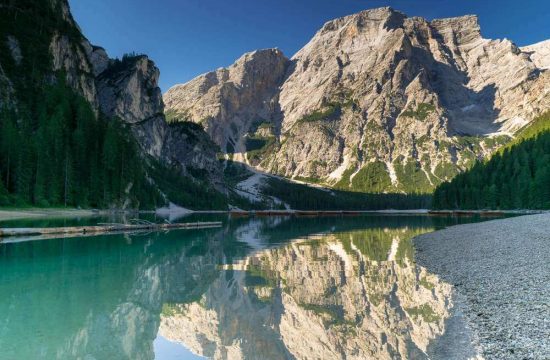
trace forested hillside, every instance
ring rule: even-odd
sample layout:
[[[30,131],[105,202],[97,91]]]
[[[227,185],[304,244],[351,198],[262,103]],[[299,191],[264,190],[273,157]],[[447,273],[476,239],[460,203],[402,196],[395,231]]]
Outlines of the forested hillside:
[[[160,193],[147,182],[144,170],[133,138],[121,122],[106,118],[95,111],[89,102],[66,84],[67,75],[63,70],[55,71],[50,45],[56,34],[63,34],[67,40],[73,43],[72,51],[76,52],[83,38],[68,14],[63,11],[61,2],[24,0],[3,2],[0,18],[0,64],[3,80],[0,84],[4,96],[0,101],[0,206],[13,205],[105,207],[114,206],[152,207],[163,201]]]
[[[120,121],[108,121],[102,117],[98,119],[87,101],[74,93],[60,81],[57,85],[44,87],[42,96],[39,96],[33,104],[33,111],[24,111],[3,110],[0,120],[0,194],[0,205],[74,206],[95,207],[123,206],[122,201],[128,201],[130,205],[138,207],[152,207],[163,202],[159,192],[146,181],[145,173],[139,157],[135,143]]]
[[[215,149],[202,129],[190,129],[185,123],[178,126],[167,124],[164,118],[162,98],[158,85],[159,69],[144,55],[125,55],[122,60],[110,59],[104,49],[90,44],[73,20],[67,0],[0,0],[0,206],[69,206],[109,208],[132,208],[149,209],[165,205],[169,201],[195,209],[226,209],[228,198],[222,193],[221,172]]]
[[[452,181],[443,184],[437,188],[434,194],[433,207],[437,209],[550,209],[550,112],[535,120],[533,124],[522,130],[514,141],[500,150],[488,162],[479,162],[468,171],[455,177]]]

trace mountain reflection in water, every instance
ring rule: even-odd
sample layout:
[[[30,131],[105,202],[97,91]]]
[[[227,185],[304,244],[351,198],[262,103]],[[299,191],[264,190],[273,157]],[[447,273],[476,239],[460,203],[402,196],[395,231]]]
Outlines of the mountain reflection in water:
[[[164,359],[162,351],[155,352],[154,340],[159,337],[183,346],[194,354],[217,359],[306,359],[426,358],[428,343],[442,334],[452,306],[451,287],[415,264],[411,238],[445,224],[448,220],[417,216],[366,216],[351,218],[266,218],[226,220],[222,229],[177,231],[139,235],[118,235],[38,241],[0,245],[0,359]]]

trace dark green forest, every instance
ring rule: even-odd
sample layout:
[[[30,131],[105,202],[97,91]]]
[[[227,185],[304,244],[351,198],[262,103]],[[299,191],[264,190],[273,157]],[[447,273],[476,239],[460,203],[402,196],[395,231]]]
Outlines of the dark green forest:
[[[52,207],[59,206],[108,208],[123,207],[147,209],[163,205],[167,202],[158,189],[179,205],[200,209],[213,208],[226,208],[226,198],[209,186],[181,175],[183,169],[170,169],[141,154],[129,127],[117,119],[110,119],[95,113],[90,104],[65,84],[66,73],[52,72],[53,62],[49,47],[56,33],[66,37],[73,51],[85,52],[81,44],[83,36],[70,19],[64,18],[61,3],[41,0],[2,0],[0,15],[0,66],[10,82],[0,82],[0,115],[0,206],[29,206]],[[108,71],[117,72],[140,56],[126,56],[121,60],[115,60]],[[21,54],[19,59],[13,56],[7,40],[11,37],[17,40]],[[13,90],[7,92],[7,85]]]
[[[146,181],[145,170],[139,157],[137,147],[128,129],[115,119],[97,118],[88,102],[76,94],[59,81],[57,85],[43,87],[43,94],[34,103],[35,111],[21,110],[3,110],[0,116],[0,205],[23,206],[27,205],[46,206],[59,206],[106,207],[115,206],[152,207],[163,202],[159,192]]]
[[[530,125],[519,133],[515,140],[498,151],[489,161],[476,163],[470,170],[455,177],[452,181],[442,184],[435,190],[433,198],[433,208],[439,209],[550,209],[550,113],[546,113],[537,119]]]
[[[288,204],[294,209],[313,210],[369,210],[392,209],[414,209],[429,208],[431,205],[431,195],[397,194],[374,194],[351,192],[336,190],[331,191],[318,189],[305,185],[293,183],[280,179],[274,178],[270,178],[267,185],[263,192],[267,195],[276,197]]]

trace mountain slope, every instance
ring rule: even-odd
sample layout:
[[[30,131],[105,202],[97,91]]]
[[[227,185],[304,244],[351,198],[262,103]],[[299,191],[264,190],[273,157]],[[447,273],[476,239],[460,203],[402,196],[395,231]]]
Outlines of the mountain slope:
[[[270,126],[280,121],[282,115],[278,106],[278,88],[281,83],[290,64],[289,60],[278,49],[266,49],[257,51],[244,55],[229,68],[217,70],[198,77],[187,84],[175,86],[164,96],[168,117],[174,120],[189,120],[203,124],[212,138],[226,153],[237,154],[245,152],[246,148],[247,136],[261,128],[268,131]]]
[[[23,0],[15,2],[4,0],[0,3],[0,123],[2,130],[0,142],[0,170],[2,205],[53,205],[137,207],[161,206],[168,201],[189,200],[179,205],[207,208],[212,202],[201,198],[209,196],[217,207],[224,207],[220,191],[225,192],[222,179],[222,169],[217,160],[216,147],[201,129],[191,124],[170,125],[165,120],[161,91],[158,87],[159,69],[144,55],[128,55],[121,60],[110,59],[104,49],[91,45],[73,20],[67,0]],[[167,197],[166,192],[177,193],[159,185],[168,173],[181,187],[181,196]],[[191,191],[196,196],[183,196]]]
[[[507,142],[514,133],[550,106],[549,82],[550,76],[536,56],[521,50],[508,40],[490,40],[482,38],[477,18],[473,16],[429,21],[417,17],[411,18],[390,8],[378,8],[330,21],[288,62],[283,57],[276,63],[255,60],[255,53],[245,55],[229,68],[201,76],[187,84],[174,87],[164,95],[168,112],[180,118],[205,124],[205,129],[215,142],[235,160],[247,163],[261,170],[294,179],[352,191],[378,192],[427,193],[439,184],[473,165],[477,159],[485,158],[501,145]],[[257,103],[248,103],[242,89],[253,89],[261,85],[262,90]],[[203,85],[207,78],[215,78],[215,97]],[[209,117],[195,110],[195,103],[213,111]],[[240,77],[218,76],[231,73],[239,69]],[[246,114],[238,107],[227,104],[246,104]],[[286,66],[286,74],[281,80],[280,71]],[[257,119],[258,126],[250,126],[252,119]],[[268,82],[262,74],[274,75]],[[226,92],[225,87],[240,90]],[[254,66],[243,66],[248,60]]]
[[[536,65],[538,67],[542,69],[550,69],[550,40],[546,40],[529,46],[522,47],[521,51],[528,54],[530,58]]]

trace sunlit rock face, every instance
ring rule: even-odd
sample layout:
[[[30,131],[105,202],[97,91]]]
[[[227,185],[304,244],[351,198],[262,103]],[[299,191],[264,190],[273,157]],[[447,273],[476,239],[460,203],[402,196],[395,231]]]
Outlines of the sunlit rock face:
[[[545,46],[519,49],[510,40],[489,40],[482,37],[477,17],[469,16],[429,21],[419,17],[409,17],[390,8],[380,8],[362,12],[327,22],[303,48],[291,58],[284,79],[277,81],[286,61],[283,57],[277,62],[254,62],[255,66],[242,66],[254,56],[248,54],[226,69],[221,69],[170,89],[164,96],[168,111],[188,120],[204,123],[211,138],[237,160],[246,162],[263,170],[290,178],[315,180],[329,186],[366,191],[409,192],[424,192],[473,164],[475,160],[489,155],[519,129],[550,106],[549,74],[544,69]],[[250,101],[249,91],[258,88],[255,101]],[[270,74],[273,81],[266,81],[266,74]],[[249,125],[255,118],[259,122],[254,126]]]
[[[550,69],[550,40],[546,40],[529,46],[522,47],[521,51],[527,54],[530,58],[536,65],[540,69],[546,70]]]
[[[443,334],[445,321],[452,306],[451,287],[413,263],[410,238],[429,229],[401,230],[370,229],[324,236],[313,236],[276,249],[264,250],[226,267],[198,302],[166,305],[161,318],[159,334],[166,338],[180,343],[197,354],[216,359],[266,358],[273,359],[307,359],[426,358],[425,352],[430,341]]]
[[[200,76],[187,84],[178,85],[169,90],[164,97],[168,116],[178,120],[186,120],[199,122],[203,125],[212,138],[224,151],[241,153],[245,151],[245,135],[251,131],[255,131],[263,125],[269,125],[276,121],[281,115],[278,108],[278,87],[282,82],[290,62],[279,49],[266,49],[245,54],[230,67],[220,69]]]
[[[220,185],[222,176],[221,169],[216,156],[217,148],[201,128],[175,124],[171,125],[167,123],[164,114],[164,106],[160,89],[158,83],[160,72],[153,61],[146,56],[142,55],[120,61],[109,60],[109,65],[104,67],[101,48],[90,54],[90,59],[96,59],[96,70],[104,69],[97,77],[98,96],[101,110],[104,114],[121,120],[129,125],[143,152],[167,165],[177,167],[187,176],[191,173],[186,171],[191,168],[203,170],[214,185]],[[96,57],[92,56],[97,53]]]

